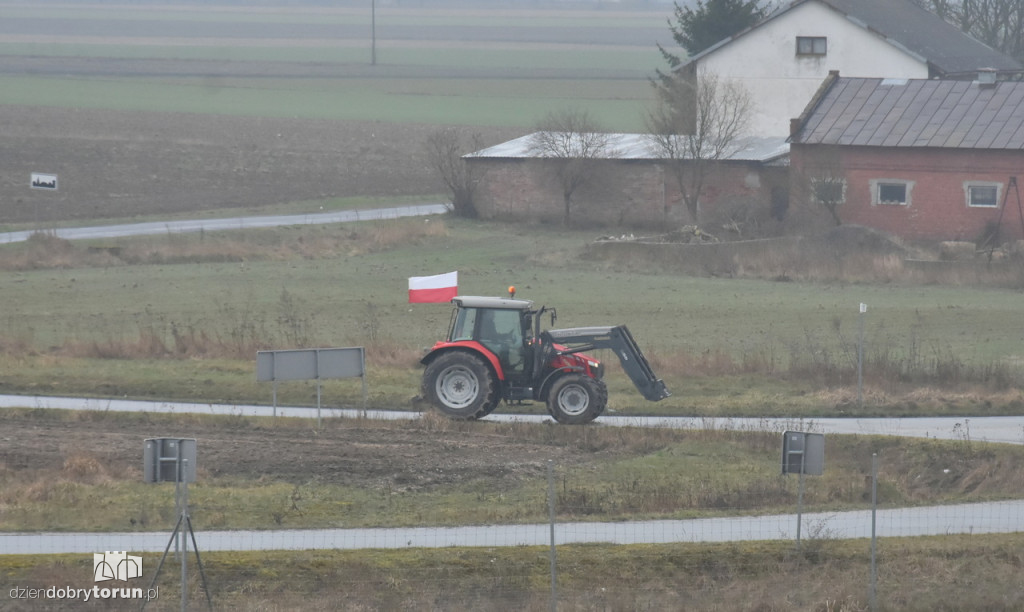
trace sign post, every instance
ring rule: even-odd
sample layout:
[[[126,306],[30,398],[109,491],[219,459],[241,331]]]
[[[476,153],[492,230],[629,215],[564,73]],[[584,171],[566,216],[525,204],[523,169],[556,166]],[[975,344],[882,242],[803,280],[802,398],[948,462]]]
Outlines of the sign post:
[[[863,359],[864,337],[864,320],[867,307],[866,303],[860,303],[859,308],[859,317],[858,352],[858,404],[861,408],[863,405]]]
[[[321,380],[327,378],[362,378],[363,409],[366,410],[368,396],[366,378],[364,347],[348,347],[344,348],[330,348],[257,351],[256,375],[259,382],[273,381],[273,416],[277,415],[277,381],[302,380],[316,380],[317,388],[317,410],[318,428],[321,424]]]
[[[816,475],[822,475],[824,464],[824,435],[820,434],[790,431],[785,431],[783,435],[782,462],[782,474],[799,473],[799,483],[797,513],[796,544],[799,550],[801,542],[801,532],[804,485],[804,478],[805,474]]]
[[[58,177],[56,174],[33,172],[30,175],[29,185],[31,190],[37,190],[54,192],[58,192]],[[39,212],[38,213],[39,206],[33,206],[33,212],[35,225],[37,232],[41,229],[40,225]]]
[[[181,612],[187,611],[187,566],[188,536],[191,536],[192,546],[195,553],[204,591],[211,611],[213,606],[188,510],[188,483],[196,480],[196,440],[183,438],[154,438],[145,440],[143,463],[144,463],[144,483],[174,482],[176,495],[175,503],[179,517],[152,581],[150,589],[155,585],[172,543],[178,545],[181,565]]]

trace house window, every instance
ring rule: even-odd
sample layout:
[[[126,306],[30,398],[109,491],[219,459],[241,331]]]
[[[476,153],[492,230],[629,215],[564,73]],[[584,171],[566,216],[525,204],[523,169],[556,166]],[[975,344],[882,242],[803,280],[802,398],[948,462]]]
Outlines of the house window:
[[[873,204],[890,205],[901,205],[906,206],[911,204],[911,194],[913,183],[908,181],[894,180],[873,180],[872,183]]]
[[[970,207],[984,207],[993,208],[998,207],[999,189],[1000,185],[997,183],[966,183],[965,188],[967,199],[967,205]]]
[[[797,55],[825,56],[827,52],[827,37],[809,37],[797,36],[796,51]]]

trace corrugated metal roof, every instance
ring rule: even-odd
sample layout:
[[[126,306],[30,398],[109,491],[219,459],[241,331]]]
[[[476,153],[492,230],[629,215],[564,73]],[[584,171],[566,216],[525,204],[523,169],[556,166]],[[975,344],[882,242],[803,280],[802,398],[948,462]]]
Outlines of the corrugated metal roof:
[[[896,147],[927,147],[981,149],[1024,149],[1024,82],[1000,81],[986,86],[966,81],[910,79],[841,78],[836,79],[805,118],[801,127],[791,140],[798,143]]]
[[[608,144],[604,158],[623,160],[658,160],[666,158],[659,153],[649,134],[631,134],[617,133],[608,135]],[[758,138],[752,137],[737,140],[734,154],[723,158],[732,161],[747,161],[768,162],[787,155],[789,151],[789,146],[785,138]],[[466,155],[465,158],[492,158],[525,159],[540,158],[533,144],[537,133],[533,133]]]

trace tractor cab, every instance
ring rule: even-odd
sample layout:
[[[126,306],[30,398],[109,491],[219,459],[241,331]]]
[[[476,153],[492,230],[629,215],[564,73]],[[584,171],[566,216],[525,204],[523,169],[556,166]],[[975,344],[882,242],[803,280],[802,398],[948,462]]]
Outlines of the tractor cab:
[[[467,342],[480,344],[496,358],[498,370],[502,379],[515,383],[521,382],[532,375],[535,358],[533,346],[539,333],[539,315],[547,309],[533,310],[533,301],[510,298],[467,296],[459,296],[451,300],[456,307],[453,311],[446,342],[450,344]]]

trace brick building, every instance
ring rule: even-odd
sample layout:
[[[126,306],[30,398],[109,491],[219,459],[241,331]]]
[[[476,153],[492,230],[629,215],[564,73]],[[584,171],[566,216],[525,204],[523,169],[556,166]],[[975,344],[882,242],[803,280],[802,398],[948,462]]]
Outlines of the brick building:
[[[1024,172],[1024,81],[996,81],[993,74],[981,73],[975,82],[917,79],[846,78],[832,73],[801,116],[792,122],[791,151],[791,193],[789,215],[819,214],[823,203],[833,203],[843,224],[859,224],[914,240],[962,240],[983,243],[1024,238],[1024,217],[1016,178]]]
[[[593,161],[598,171],[574,193],[570,222],[576,225],[633,228],[665,228],[694,222],[682,201],[675,178],[645,134],[611,134],[604,154]],[[562,190],[552,169],[552,161],[539,156],[532,145],[532,134],[466,155],[463,159],[480,178],[474,200],[481,218],[561,223],[564,218]],[[708,163],[700,211],[701,223],[712,223],[738,215],[768,215],[773,192],[777,194],[787,183],[785,158],[788,148],[783,139],[746,139],[729,158]]]

